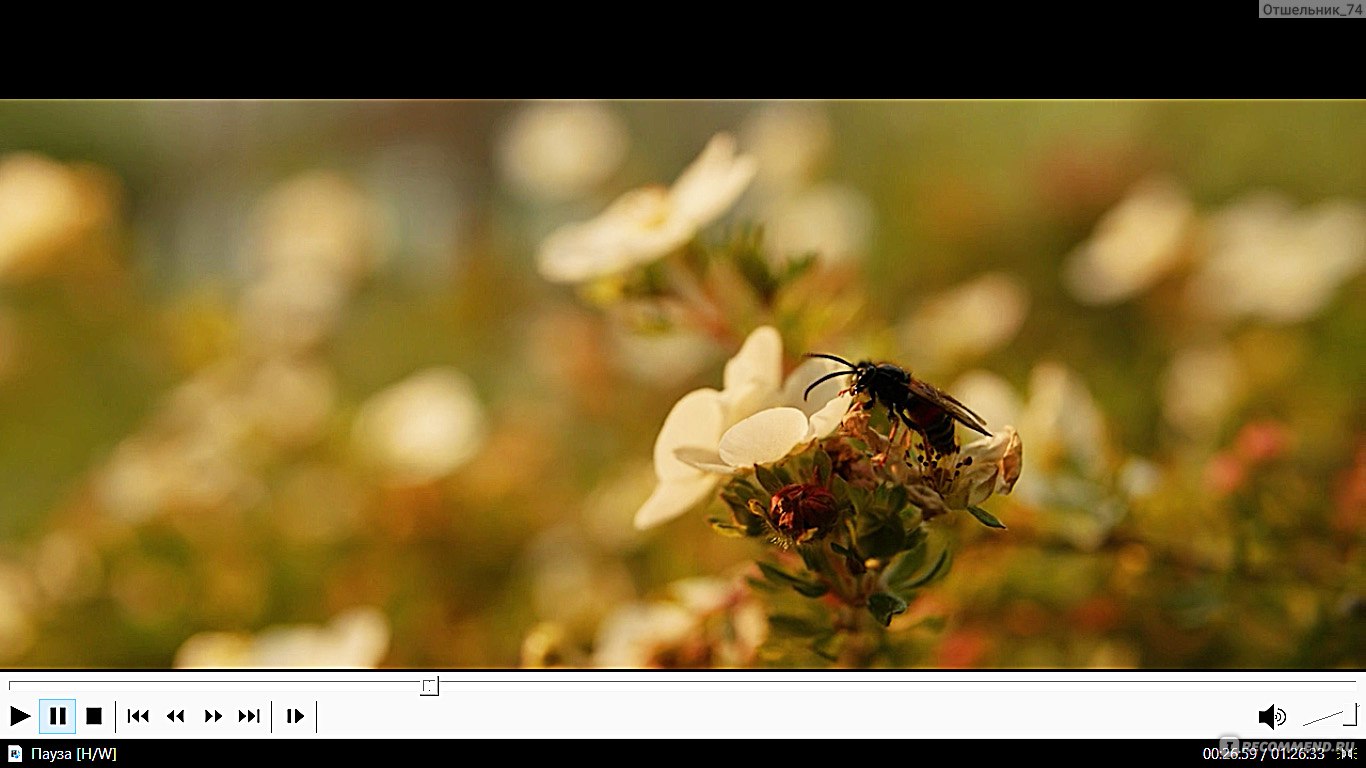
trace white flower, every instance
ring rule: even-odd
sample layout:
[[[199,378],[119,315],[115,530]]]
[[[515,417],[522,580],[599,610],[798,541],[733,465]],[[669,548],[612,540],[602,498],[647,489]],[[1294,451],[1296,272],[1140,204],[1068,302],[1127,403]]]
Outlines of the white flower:
[[[1245,390],[1245,374],[1232,349],[1224,343],[1209,345],[1195,345],[1182,348],[1173,357],[1161,379],[1160,387],[1163,416],[1169,424],[1184,434],[1200,437],[1212,437],[1242,398]]]
[[[574,199],[589,192],[614,172],[625,158],[629,137],[621,120],[614,112],[599,104],[583,102],[535,103],[518,113],[502,137],[498,149],[498,160],[504,179],[518,192],[530,198],[551,201]]]
[[[1252,315],[1276,323],[1300,322],[1316,314],[1331,299],[1338,286],[1366,266],[1366,211],[1360,203],[1330,200],[1300,211],[1283,195],[1267,192],[1247,195],[1210,218],[1208,230],[1210,252],[1192,278],[1187,299],[1196,310],[1228,319]]]
[[[732,667],[749,665],[768,634],[768,623],[764,608],[732,580],[703,577],[675,582],[669,586],[669,600],[631,603],[618,607],[599,625],[592,657],[592,666],[610,668]]]
[[[1064,280],[1074,296],[1083,303],[1096,305],[1111,304],[1125,300],[1152,286],[1184,258],[1194,218],[1193,207],[1180,188],[1169,179],[1150,179],[1135,187],[1121,203],[1102,218],[1091,238],[1076,249],[1069,257],[1063,271]]]
[[[828,117],[822,107],[812,104],[781,103],[762,107],[746,119],[741,129],[741,145],[756,158],[758,170],[756,183],[767,189],[789,190],[810,182],[829,151],[832,143],[832,132]]]
[[[5,157],[0,163],[0,280],[26,277],[40,272],[51,264],[61,250],[75,242],[111,216],[113,207],[109,182],[93,169],[69,166],[37,154],[17,153]]]
[[[417,484],[441,478],[472,458],[482,446],[486,430],[483,410],[468,379],[460,372],[450,368],[433,368],[417,374],[373,396],[361,407],[353,427],[353,437],[360,451],[398,482]]]
[[[599,627],[593,658],[593,666],[605,668],[647,668],[659,666],[658,656],[675,647],[683,644],[695,634],[698,622],[689,611],[675,603],[630,603],[615,610]]]
[[[334,281],[341,286],[351,286],[371,270],[377,258],[377,243],[381,221],[380,211],[368,197],[346,179],[332,172],[317,171],[299,175],[278,185],[260,203],[254,214],[252,240],[248,248],[248,267],[258,276],[281,270],[297,270],[311,275],[317,280]]]
[[[960,509],[980,504],[994,494],[1009,494],[1020,477],[1022,469],[1022,442],[1013,425],[997,429],[993,436],[979,439],[963,447],[953,459],[954,467],[938,488],[947,508]]]
[[[238,314],[245,342],[253,349],[268,354],[293,354],[308,351],[316,347],[332,335],[341,319],[347,301],[346,288],[338,282],[307,269],[285,268],[272,271],[251,283],[245,290],[240,300]]]
[[[1019,280],[1003,273],[988,273],[948,290],[917,309],[904,326],[901,335],[904,343],[917,351],[922,358],[921,366],[928,370],[943,371],[965,360],[984,354],[1011,340],[1021,328],[1029,308],[1029,293]]]
[[[224,632],[206,632],[189,637],[177,652],[174,667],[179,668],[217,668],[240,667],[263,668],[292,667],[372,668],[382,660],[388,648],[390,635],[387,619],[376,608],[361,607],[348,610],[338,615],[326,626],[294,625],[272,627],[255,635]]]
[[[617,273],[664,256],[686,243],[703,227],[720,217],[737,199],[755,175],[756,163],[751,157],[736,155],[734,139],[724,133],[714,137],[696,160],[680,176],[671,188],[650,187],[634,190],[620,197],[596,218],[586,222],[568,225],[552,233],[542,244],[537,257],[539,270],[546,279],[557,282],[580,282]]]
[[[807,359],[782,381],[782,341],[776,329],[766,326],[755,330],[725,367],[721,392],[707,387],[686,394],[666,417],[653,449],[657,483],[655,491],[636,513],[635,526],[644,529],[677,517],[711,494],[726,474],[783,458],[799,444],[834,433],[852,401],[848,395],[836,397],[843,384],[835,378],[814,389],[807,401],[802,398],[803,390],[820,376],[842,367],[822,359]]]
[[[983,371],[968,372],[955,383],[952,392],[991,424],[1014,423],[1030,438],[1031,470],[1020,482],[1015,494],[1033,504],[1052,495],[1054,479],[1060,474],[1069,474],[1074,471],[1087,478],[1096,478],[1104,472],[1107,460],[1107,434],[1103,416],[1084,383],[1077,375],[1060,364],[1045,362],[1035,366],[1030,376],[1028,404],[1024,404],[1011,386],[997,375]]]
[[[815,251],[825,263],[835,264],[850,262],[862,256],[869,246],[874,226],[873,206],[864,194],[853,188],[832,183],[823,183],[783,198],[770,207],[766,218],[765,239],[773,252],[785,257]]]

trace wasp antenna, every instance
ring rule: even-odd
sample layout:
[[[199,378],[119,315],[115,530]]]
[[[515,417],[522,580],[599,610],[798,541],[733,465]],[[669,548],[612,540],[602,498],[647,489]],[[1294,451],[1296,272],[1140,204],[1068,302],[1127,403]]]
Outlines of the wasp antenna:
[[[855,369],[857,365],[837,356],[823,353],[805,353],[802,357],[811,358],[819,358],[828,359],[846,365],[851,369]]]
[[[830,379],[841,376],[850,375],[851,372],[847,371],[837,371],[835,372],[829,373],[819,378],[807,387],[803,395],[803,400],[805,401],[809,395],[810,391],[820,384]]]

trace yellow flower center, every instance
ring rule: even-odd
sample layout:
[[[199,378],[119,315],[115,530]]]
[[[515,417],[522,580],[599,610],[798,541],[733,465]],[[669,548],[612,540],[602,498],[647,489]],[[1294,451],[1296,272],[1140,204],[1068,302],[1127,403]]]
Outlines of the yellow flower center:
[[[651,186],[630,191],[615,203],[616,213],[643,229],[659,229],[670,219],[673,208],[668,190],[661,186]]]

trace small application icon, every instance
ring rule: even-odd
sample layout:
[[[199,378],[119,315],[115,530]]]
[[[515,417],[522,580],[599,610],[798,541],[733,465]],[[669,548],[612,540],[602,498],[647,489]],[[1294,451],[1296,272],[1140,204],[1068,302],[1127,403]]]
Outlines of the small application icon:
[[[13,763],[22,762],[22,749],[20,745],[9,745],[7,750],[8,762]]]

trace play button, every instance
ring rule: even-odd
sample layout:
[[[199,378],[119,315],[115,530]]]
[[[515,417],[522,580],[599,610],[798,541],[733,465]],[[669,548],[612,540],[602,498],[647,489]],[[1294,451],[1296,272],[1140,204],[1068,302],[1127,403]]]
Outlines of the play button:
[[[28,713],[24,712],[13,706],[11,706],[11,727],[31,717]]]

